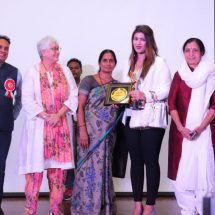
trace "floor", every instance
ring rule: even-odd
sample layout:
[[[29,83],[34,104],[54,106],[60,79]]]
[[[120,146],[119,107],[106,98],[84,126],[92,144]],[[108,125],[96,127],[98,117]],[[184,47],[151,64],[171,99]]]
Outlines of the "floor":
[[[157,215],[180,215],[180,211],[176,203],[176,202],[175,198],[171,197],[158,197],[156,207]],[[2,207],[5,213],[5,215],[21,215],[23,212],[24,205],[25,203],[25,199],[20,197],[21,198],[6,198],[3,200]],[[117,208],[118,212],[117,215],[130,215],[132,214],[133,206],[133,201],[131,197],[118,197],[117,200]],[[40,215],[48,215],[49,213],[49,203],[48,198],[42,197],[44,198],[40,198],[38,205],[38,210],[37,214]],[[63,213],[64,211],[64,215],[69,215],[71,214],[70,209],[70,202],[68,201],[63,203],[62,208]]]

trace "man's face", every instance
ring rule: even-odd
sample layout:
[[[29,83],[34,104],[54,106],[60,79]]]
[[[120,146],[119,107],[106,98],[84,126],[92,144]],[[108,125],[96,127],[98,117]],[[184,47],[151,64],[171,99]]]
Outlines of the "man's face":
[[[0,39],[0,64],[3,64],[6,60],[8,56],[9,50],[9,43],[4,39]]]
[[[78,78],[80,78],[82,71],[78,63],[76,62],[70,62],[68,66],[72,73],[75,79]]]

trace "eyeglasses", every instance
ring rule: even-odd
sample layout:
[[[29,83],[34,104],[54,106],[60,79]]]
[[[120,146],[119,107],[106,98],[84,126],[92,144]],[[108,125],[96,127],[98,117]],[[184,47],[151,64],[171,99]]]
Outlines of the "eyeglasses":
[[[50,49],[50,50],[55,51],[59,51],[60,53],[61,49],[60,47],[53,47],[51,48]]]

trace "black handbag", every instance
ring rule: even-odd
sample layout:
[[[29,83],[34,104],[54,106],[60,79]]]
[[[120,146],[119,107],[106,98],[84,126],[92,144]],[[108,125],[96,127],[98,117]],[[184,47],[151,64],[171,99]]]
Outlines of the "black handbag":
[[[123,137],[123,124],[120,119],[119,121],[116,128],[116,140],[114,149],[113,153],[112,170],[112,176],[115,177],[119,178],[123,178],[125,177],[127,162],[128,154],[128,150]]]

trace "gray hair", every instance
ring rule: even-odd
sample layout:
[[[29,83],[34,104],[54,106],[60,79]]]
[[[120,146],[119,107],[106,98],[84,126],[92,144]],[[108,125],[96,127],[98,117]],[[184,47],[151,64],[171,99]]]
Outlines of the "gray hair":
[[[58,42],[54,37],[50,36],[47,36],[38,41],[37,46],[37,48],[40,58],[42,57],[42,50],[46,50],[50,48],[51,43],[53,43],[53,42],[57,44],[58,46]]]

